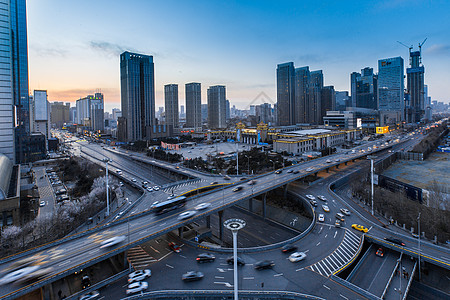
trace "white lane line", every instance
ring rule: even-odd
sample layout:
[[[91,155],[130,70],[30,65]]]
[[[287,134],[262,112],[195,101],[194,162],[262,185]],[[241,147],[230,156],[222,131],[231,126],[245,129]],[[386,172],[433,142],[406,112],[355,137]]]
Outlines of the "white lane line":
[[[244,280],[252,280],[255,278],[253,277],[243,277]]]
[[[323,286],[323,287],[329,290],[331,289],[327,286],[325,285],[324,285]]]
[[[341,297],[347,300],[349,299],[341,294],[340,295]]]
[[[319,242],[315,245],[318,246],[319,246],[321,242]]]
[[[321,268],[323,270],[323,274],[322,273],[321,271],[321,275],[323,275],[324,275],[324,274],[328,276],[328,275],[325,269],[321,264],[321,262],[317,262],[319,263],[316,263],[316,266]]]
[[[321,263],[323,264],[328,271],[327,275],[331,273],[332,273],[332,272],[331,265],[330,267],[328,261],[325,260],[328,258],[325,258]]]
[[[160,253],[160,251],[159,251],[152,246],[150,246],[151,249],[158,253]]]
[[[187,258],[187,257],[183,255],[179,255],[180,257]]]
[[[68,260],[60,264],[57,265],[59,266],[63,266],[67,264],[70,264],[71,262],[71,260]]]
[[[334,238],[336,238],[337,232],[337,230],[334,235]]]
[[[216,279],[224,279],[224,277],[222,276],[215,276]]]
[[[283,276],[283,273],[279,273],[281,274],[275,274],[274,277]]]
[[[174,267],[168,264],[166,264],[166,266],[173,269]]]
[[[309,252],[309,248],[308,250],[303,251],[304,253],[308,253]]]
[[[217,268],[218,271],[222,273],[227,272],[225,270],[221,268]]]
[[[227,287],[232,287],[232,285],[230,283],[226,282],[214,282],[214,284],[222,284],[226,286]]]
[[[325,236],[326,239],[327,235],[327,233]]]
[[[319,235],[323,229],[323,226],[321,226],[319,230]]]

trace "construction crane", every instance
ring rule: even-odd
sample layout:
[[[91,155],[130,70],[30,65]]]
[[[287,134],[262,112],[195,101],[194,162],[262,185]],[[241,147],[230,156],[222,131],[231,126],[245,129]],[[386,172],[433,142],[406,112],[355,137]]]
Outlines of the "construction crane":
[[[419,43],[419,50],[421,53],[421,48],[427,40],[427,39],[426,37],[422,43]]]
[[[397,41],[398,43],[404,46],[409,49],[410,54],[411,52],[412,48],[413,50],[413,45],[409,46],[408,46],[405,44],[399,41]]]

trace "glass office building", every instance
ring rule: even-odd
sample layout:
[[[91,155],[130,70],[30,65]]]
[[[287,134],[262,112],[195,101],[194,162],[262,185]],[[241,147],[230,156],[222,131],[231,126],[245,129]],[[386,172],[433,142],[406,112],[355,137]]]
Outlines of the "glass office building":
[[[403,117],[404,111],[404,60],[400,57],[395,57],[393,58],[382,59],[378,61],[378,106],[380,111],[392,111],[399,112]]]

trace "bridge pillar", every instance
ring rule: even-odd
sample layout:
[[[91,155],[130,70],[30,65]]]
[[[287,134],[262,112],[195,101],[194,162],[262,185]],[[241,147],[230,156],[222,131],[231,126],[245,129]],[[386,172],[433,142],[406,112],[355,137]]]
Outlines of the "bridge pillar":
[[[349,162],[345,162],[345,166],[347,166],[347,163]]]
[[[266,219],[266,199],[267,193],[265,193],[263,198],[262,209],[263,219]],[[286,186],[287,188],[287,185]]]
[[[222,242],[223,238],[223,210],[218,212],[219,220],[219,238]]]
[[[183,237],[183,230],[184,226],[183,226],[179,228],[178,229],[178,233],[180,238],[182,239]]]
[[[329,168],[326,168],[326,173],[329,173]]]
[[[285,200],[287,197],[287,193],[288,187],[287,183],[284,187],[283,196]]]
[[[253,212],[253,198],[250,198],[249,201],[249,211],[252,212]]]
[[[336,165],[336,169],[339,169],[339,165],[340,164]]]
[[[210,215],[207,215],[206,218],[206,226],[209,230],[211,227],[211,223],[210,225],[211,220],[210,219]]]

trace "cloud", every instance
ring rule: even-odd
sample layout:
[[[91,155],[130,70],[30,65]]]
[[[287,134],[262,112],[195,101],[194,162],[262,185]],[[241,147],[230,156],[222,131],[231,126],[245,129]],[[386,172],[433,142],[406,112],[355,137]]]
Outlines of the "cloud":
[[[57,90],[48,90],[49,101],[51,102],[55,101],[74,102],[79,99],[88,95],[92,95],[96,92],[100,92],[104,94],[105,102],[113,101],[114,102],[120,101],[120,88],[101,88],[103,89],[95,88],[89,88],[83,89],[79,89]]]
[[[45,57],[55,57],[53,56],[65,57],[67,53],[67,50],[62,49],[58,47],[55,47],[51,48],[42,46],[37,44],[34,44],[29,46],[30,52],[32,52],[36,54],[36,56]]]
[[[427,54],[436,55],[450,56],[450,45],[436,44],[435,44],[431,46],[427,48],[426,48],[424,52]]]
[[[105,53],[108,55],[117,57],[122,53],[126,51],[137,52],[136,50],[130,47],[125,46],[114,43],[112,43],[104,41],[90,41],[89,43],[89,47],[94,50]]]

